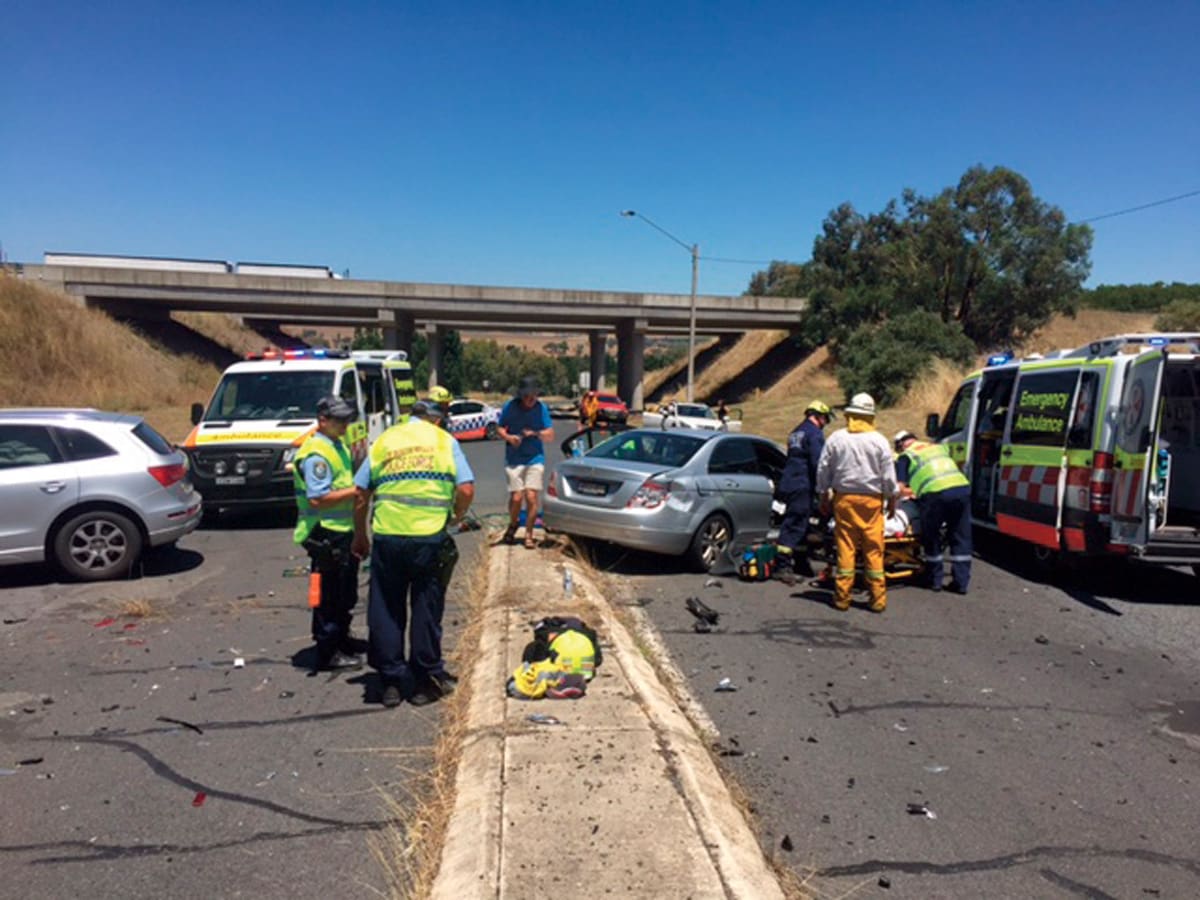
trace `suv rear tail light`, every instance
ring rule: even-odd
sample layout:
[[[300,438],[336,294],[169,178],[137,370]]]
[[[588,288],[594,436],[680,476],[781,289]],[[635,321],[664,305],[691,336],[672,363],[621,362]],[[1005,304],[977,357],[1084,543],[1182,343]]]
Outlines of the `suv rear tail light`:
[[[1110,514],[1112,509],[1113,471],[1114,458],[1112,454],[1104,452],[1096,452],[1093,457],[1093,468],[1089,485],[1089,510],[1094,513],[1101,514]]]
[[[169,487],[185,478],[187,473],[187,465],[182,463],[148,467],[148,473],[165,488]]]
[[[547,484],[546,489],[547,496],[554,497],[558,497],[557,482],[557,471],[551,473],[550,477]]]
[[[627,503],[627,508],[636,509],[654,509],[664,504],[670,496],[670,483],[656,482],[652,478],[639,487]]]

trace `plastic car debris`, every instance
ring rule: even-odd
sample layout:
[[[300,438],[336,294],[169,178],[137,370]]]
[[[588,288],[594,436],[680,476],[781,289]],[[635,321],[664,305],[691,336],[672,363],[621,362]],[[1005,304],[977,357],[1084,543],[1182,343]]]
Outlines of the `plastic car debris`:
[[[155,720],[162,722],[181,726],[190,730],[198,734],[203,734],[203,730],[198,726],[187,721],[165,716],[158,716]]]
[[[720,614],[705,604],[697,597],[688,597],[685,602],[685,606],[690,613],[698,619],[705,622],[713,627],[718,624]]]
[[[708,588],[712,587],[719,588],[723,587],[723,583],[720,579],[716,578],[708,578],[704,583],[704,587]]]
[[[916,815],[923,816],[930,819],[937,819],[936,813],[923,803],[908,803],[906,808],[908,815]]]
[[[242,657],[236,657],[233,661],[234,668],[244,668],[246,664],[246,660]]]
[[[788,852],[793,851],[794,847],[793,843],[789,835],[785,834],[781,841],[780,846],[783,851]]]
[[[93,624],[93,628],[105,628],[114,624],[116,620],[112,617],[106,617]]]
[[[544,725],[558,725],[563,723],[557,717],[550,715],[535,713],[527,716],[526,719],[533,724]]]
[[[715,689],[716,692],[733,692],[739,690],[729,677],[723,677],[718,683]]]
[[[206,792],[196,792],[192,801],[192,807],[199,807],[203,806],[207,798]]]

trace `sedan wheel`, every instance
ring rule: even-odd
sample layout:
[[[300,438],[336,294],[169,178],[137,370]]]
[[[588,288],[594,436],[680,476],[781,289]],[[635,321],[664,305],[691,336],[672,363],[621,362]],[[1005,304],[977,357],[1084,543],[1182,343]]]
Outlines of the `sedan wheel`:
[[[733,534],[729,521],[723,514],[714,514],[705,519],[694,536],[688,551],[688,558],[693,567],[701,572],[709,572],[714,568],[726,553],[730,545]]]
[[[106,510],[95,510],[72,517],[57,531],[54,542],[54,552],[57,563],[69,576],[88,581],[101,580],[127,576],[141,552],[142,542],[139,530],[126,516]]]

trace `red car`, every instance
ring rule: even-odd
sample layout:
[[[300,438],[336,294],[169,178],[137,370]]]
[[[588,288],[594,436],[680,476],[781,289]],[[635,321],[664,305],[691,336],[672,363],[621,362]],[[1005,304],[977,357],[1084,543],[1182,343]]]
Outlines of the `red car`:
[[[598,407],[598,420],[625,424],[629,414],[627,404],[615,394],[605,393],[597,393]]]

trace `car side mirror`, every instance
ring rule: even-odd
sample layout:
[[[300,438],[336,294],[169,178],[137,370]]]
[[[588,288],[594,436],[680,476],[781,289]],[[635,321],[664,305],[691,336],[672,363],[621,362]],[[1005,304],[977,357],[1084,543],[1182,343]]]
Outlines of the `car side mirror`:
[[[937,439],[940,435],[940,425],[939,416],[936,412],[927,415],[925,427],[926,436],[933,439]]]
[[[197,402],[191,405],[190,412],[191,423],[194,425],[198,425],[202,418],[204,410],[203,405]]]

